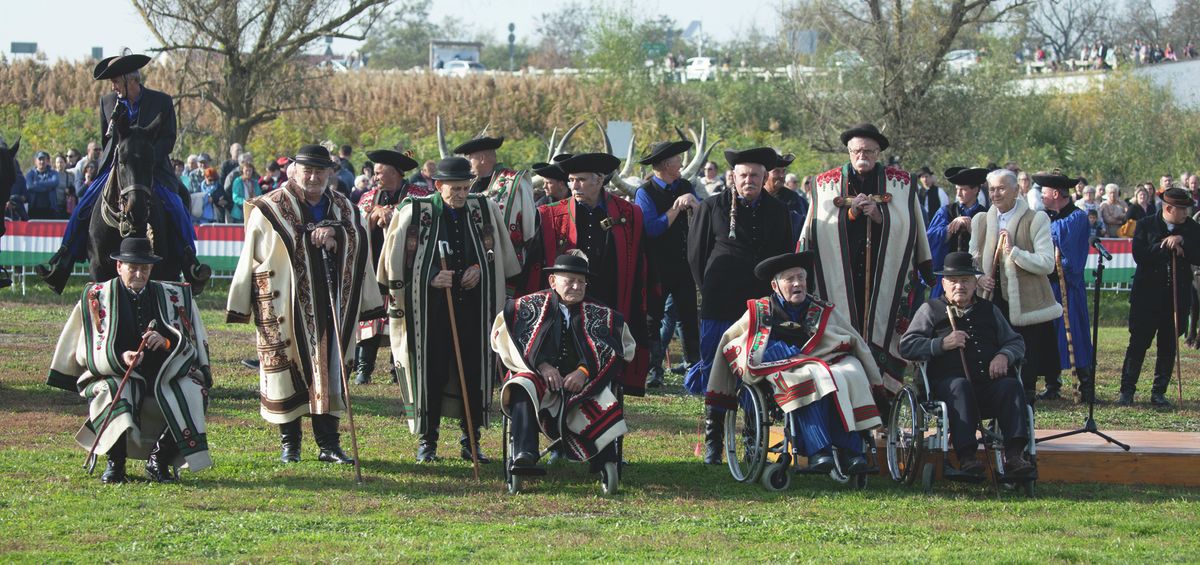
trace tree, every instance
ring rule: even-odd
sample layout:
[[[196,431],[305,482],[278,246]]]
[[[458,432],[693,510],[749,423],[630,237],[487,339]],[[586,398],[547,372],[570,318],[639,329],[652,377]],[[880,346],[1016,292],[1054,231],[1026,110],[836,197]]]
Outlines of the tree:
[[[1058,0],[1040,2],[1028,23],[1030,32],[1039,40],[1051,46],[1061,59],[1073,58],[1081,46],[1096,38],[1105,28],[1107,16],[1112,7],[1104,0]]]
[[[979,78],[950,76],[944,70],[944,58],[965,31],[1001,21],[1013,11],[1029,4],[1033,0],[801,0],[780,9],[785,29],[818,29],[827,40],[824,50],[844,58],[844,64],[812,77],[802,75],[796,82],[796,99],[813,121],[810,140],[816,150],[841,151],[837,133],[858,122],[873,121],[893,140],[893,155],[903,155],[906,151],[941,146],[964,134],[953,125],[996,84],[985,86]]]
[[[1151,45],[1164,45],[1169,40],[1168,33],[1168,22],[1158,11],[1151,0],[1131,0],[1125,4],[1125,10],[1118,25],[1125,30],[1130,39],[1139,39]]]
[[[383,10],[394,0],[131,0],[161,47],[158,51],[171,55],[181,65],[184,76],[178,92],[173,93],[178,100],[197,99],[216,107],[223,117],[223,135],[228,142],[245,143],[256,126],[273,120],[284,113],[320,107],[320,92],[314,87],[327,73],[304,59],[304,50],[325,36],[362,41]]]
[[[536,32],[540,39],[534,52],[530,58],[530,64],[542,68],[556,68],[578,66],[591,48],[590,42],[592,25],[597,19],[596,9],[591,5],[576,0],[572,0],[554,11],[541,14],[537,19],[539,23]]]
[[[405,69],[427,66],[429,61],[429,45],[431,40],[444,39],[442,27],[430,21],[429,11],[433,0],[402,0],[400,4],[375,31],[368,36],[363,52],[370,56],[371,68],[392,68]]]

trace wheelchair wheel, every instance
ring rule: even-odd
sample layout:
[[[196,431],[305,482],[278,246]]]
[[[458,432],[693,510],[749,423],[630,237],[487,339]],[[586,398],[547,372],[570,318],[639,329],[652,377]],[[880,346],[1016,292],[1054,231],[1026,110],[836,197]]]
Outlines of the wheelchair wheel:
[[[921,480],[922,487],[925,493],[932,493],[936,470],[934,464],[931,462],[927,462],[922,465]]]
[[[904,387],[893,402],[887,428],[887,441],[886,445],[888,469],[893,480],[903,484],[912,484],[916,478],[924,457],[924,418],[921,406],[912,388]]]
[[[618,493],[619,487],[619,464],[616,462],[606,462],[600,472],[601,489],[604,496],[612,496]]]
[[[766,466],[762,473],[761,482],[763,487],[769,491],[776,492],[787,489],[790,485],[791,475],[789,471],[789,465],[782,462],[776,462]]]
[[[754,385],[738,384],[736,393],[738,408],[726,411],[724,431],[725,454],[731,474],[738,482],[752,482],[758,480],[765,464],[768,438],[768,424],[765,418],[766,414],[765,400],[760,390]]]

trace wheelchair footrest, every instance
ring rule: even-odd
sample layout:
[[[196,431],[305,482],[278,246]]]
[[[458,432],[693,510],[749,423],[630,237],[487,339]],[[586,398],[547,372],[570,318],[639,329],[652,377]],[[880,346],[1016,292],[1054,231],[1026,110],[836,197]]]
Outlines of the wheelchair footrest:
[[[964,473],[953,467],[945,466],[943,469],[943,478],[950,481],[973,483],[978,484],[987,480],[987,474],[978,474]]]
[[[1002,474],[997,477],[998,482],[1003,483],[1024,483],[1039,480],[1036,471],[1034,473],[1022,476],[1011,476]]]
[[[509,469],[511,474],[521,476],[545,476],[547,472],[546,468],[535,466],[521,466],[511,465]]]

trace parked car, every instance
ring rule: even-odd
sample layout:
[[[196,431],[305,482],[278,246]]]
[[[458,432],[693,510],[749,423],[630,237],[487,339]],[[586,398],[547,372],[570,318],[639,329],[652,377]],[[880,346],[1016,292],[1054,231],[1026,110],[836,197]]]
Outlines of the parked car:
[[[436,69],[438,74],[446,76],[456,76],[460,77],[483,72],[487,70],[485,66],[480,63],[472,61],[455,60],[446,62],[440,69]]]
[[[948,72],[959,73],[964,73],[969,69],[975,66],[979,63],[979,55],[977,51],[972,49],[961,49],[948,52],[944,58],[945,65]]]
[[[713,57],[692,57],[687,60],[687,64],[684,70],[684,77],[685,81],[697,80],[698,81],[706,81],[713,77],[716,69],[716,63]]]

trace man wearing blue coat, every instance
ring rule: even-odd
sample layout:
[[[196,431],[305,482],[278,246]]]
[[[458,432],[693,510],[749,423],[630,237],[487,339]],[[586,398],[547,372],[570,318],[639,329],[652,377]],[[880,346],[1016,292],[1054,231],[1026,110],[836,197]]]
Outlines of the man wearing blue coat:
[[[1093,392],[1094,381],[1093,366],[1094,349],[1091,340],[1088,306],[1084,274],[1090,243],[1087,213],[1072,202],[1069,191],[1078,181],[1056,172],[1032,175],[1033,181],[1042,187],[1042,197],[1046,212],[1051,220],[1050,232],[1058,258],[1058,273],[1050,276],[1051,287],[1055,297],[1063,307],[1063,316],[1055,322],[1061,368],[1065,370],[1074,366],[1077,379],[1075,400],[1086,402]],[[1061,379],[1056,375],[1046,375],[1046,389],[1037,396],[1041,400],[1061,399]],[[1070,347],[1068,349],[1067,322],[1070,330]],[[1073,365],[1069,352],[1073,352]],[[1065,296],[1062,288],[1065,281]]]
[[[942,269],[946,256],[953,252],[969,251],[971,220],[976,214],[987,211],[987,206],[979,200],[982,185],[986,184],[987,168],[971,168],[953,167],[945,170],[945,178],[955,185],[956,201],[939,208],[929,223],[926,231],[931,251],[933,268],[935,272]],[[930,298],[937,298],[944,293],[940,282],[931,287]]]

